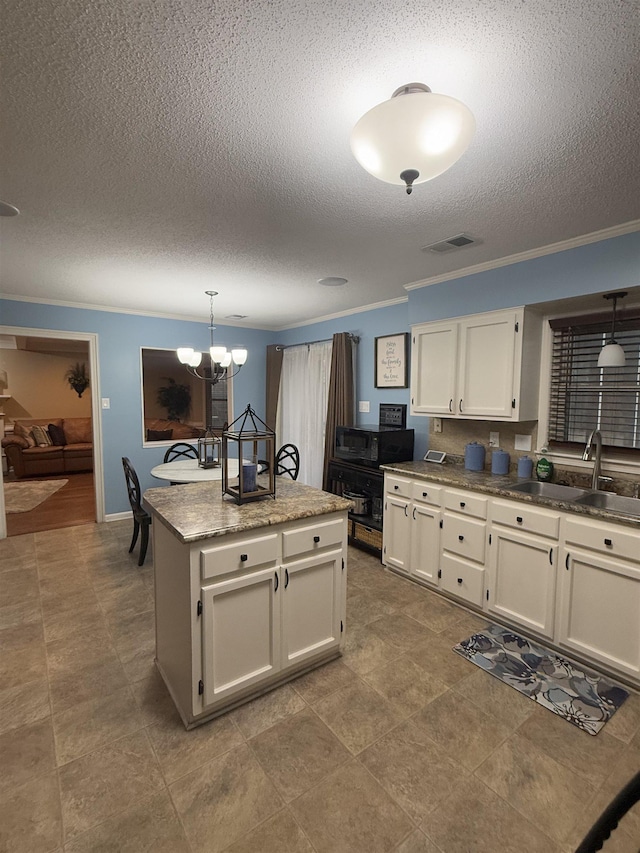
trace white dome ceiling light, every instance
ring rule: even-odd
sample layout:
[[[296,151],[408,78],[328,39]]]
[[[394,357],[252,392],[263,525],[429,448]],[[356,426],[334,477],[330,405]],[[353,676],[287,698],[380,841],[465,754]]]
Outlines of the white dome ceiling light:
[[[388,183],[406,186],[407,195],[411,193],[413,185],[433,179],[451,167],[462,155],[469,145],[475,131],[475,120],[470,110],[460,101],[449,96],[432,93],[429,87],[421,83],[411,83],[398,88],[391,97],[363,115],[353,129],[350,142],[353,154],[363,168],[374,176]]]
[[[617,293],[607,294],[602,297],[608,300],[613,300],[613,312],[611,336],[609,341],[604,345],[599,355],[597,363],[598,367],[619,367],[625,365],[625,354],[622,346],[615,341],[616,306],[617,300],[625,297],[628,292],[615,292]]]

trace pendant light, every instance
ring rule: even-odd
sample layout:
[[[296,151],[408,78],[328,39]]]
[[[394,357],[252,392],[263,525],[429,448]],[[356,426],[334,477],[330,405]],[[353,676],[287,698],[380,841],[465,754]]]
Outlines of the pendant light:
[[[410,83],[398,88],[390,98],[365,113],[356,124],[352,132],[350,141],[352,152],[362,167],[371,174],[385,182],[406,186],[407,194],[411,193],[413,185],[431,180],[451,167],[463,154],[471,142],[475,129],[475,120],[470,110],[460,101],[450,96],[432,93],[429,87],[421,83]]]
[[[617,293],[607,294],[602,297],[608,300],[613,300],[613,311],[611,337],[609,341],[603,346],[598,358],[598,367],[617,367],[624,366],[625,362],[625,354],[622,346],[615,341],[616,306],[617,300],[625,297],[628,292],[615,292]]]
[[[234,348],[229,352],[224,345],[214,345],[214,314],[213,303],[214,297],[219,294],[215,291],[206,290],[205,294],[210,297],[210,313],[209,330],[210,334],[209,363],[208,373],[200,374],[197,369],[201,364],[203,353],[195,350],[191,347],[178,347],[177,356],[180,362],[185,365],[192,376],[208,382],[213,385],[232,377],[237,373],[246,362],[248,355],[246,348]],[[225,369],[233,364],[238,369],[232,374],[225,373]]]

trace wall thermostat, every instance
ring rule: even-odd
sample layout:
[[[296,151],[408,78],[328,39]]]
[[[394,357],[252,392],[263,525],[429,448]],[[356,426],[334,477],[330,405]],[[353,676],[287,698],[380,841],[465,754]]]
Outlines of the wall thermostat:
[[[430,450],[423,457],[425,461],[429,462],[440,463],[440,464],[444,462],[446,457],[446,453],[441,451]]]

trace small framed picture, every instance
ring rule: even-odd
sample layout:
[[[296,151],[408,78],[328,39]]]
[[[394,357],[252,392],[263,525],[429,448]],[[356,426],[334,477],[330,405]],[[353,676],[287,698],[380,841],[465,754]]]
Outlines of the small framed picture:
[[[400,333],[398,334],[375,337],[375,388],[408,388],[408,364],[407,360],[409,333]]]

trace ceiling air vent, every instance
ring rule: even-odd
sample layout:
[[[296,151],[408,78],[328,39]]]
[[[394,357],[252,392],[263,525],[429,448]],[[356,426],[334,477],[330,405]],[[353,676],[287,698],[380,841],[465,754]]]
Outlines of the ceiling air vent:
[[[460,234],[439,242],[422,247],[422,251],[430,251],[436,253],[444,253],[460,249],[478,242],[476,239],[467,234]]]

